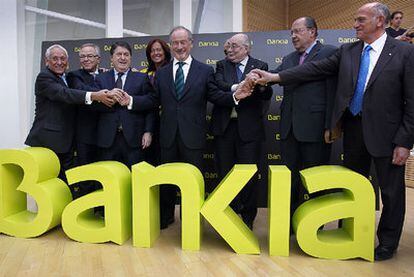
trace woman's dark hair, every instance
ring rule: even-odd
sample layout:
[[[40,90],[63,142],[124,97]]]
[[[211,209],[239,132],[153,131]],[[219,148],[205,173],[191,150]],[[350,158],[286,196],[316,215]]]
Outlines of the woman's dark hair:
[[[155,63],[152,61],[151,56],[151,49],[154,43],[159,42],[164,52],[165,58],[161,65],[162,66],[170,62],[171,58],[171,52],[169,47],[166,42],[160,39],[152,39],[148,44],[146,48],[146,55],[148,63],[148,72],[154,71],[156,70]]]

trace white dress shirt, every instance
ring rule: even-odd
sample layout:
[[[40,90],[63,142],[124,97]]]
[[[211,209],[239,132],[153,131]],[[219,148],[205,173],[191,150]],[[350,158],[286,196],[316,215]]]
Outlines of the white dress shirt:
[[[367,85],[374,68],[375,68],[377,62],[379,58],[385,44],[387,36],[386,32],[384,32],[383,35],[376,40],[372,43],[369,45],[373,48],[369,51],[370,59],[370,60],[368,72],[364,88],[364,92],[365,90]],[[364,46],[363,50],[369,44],[365,43],[364,42]]]

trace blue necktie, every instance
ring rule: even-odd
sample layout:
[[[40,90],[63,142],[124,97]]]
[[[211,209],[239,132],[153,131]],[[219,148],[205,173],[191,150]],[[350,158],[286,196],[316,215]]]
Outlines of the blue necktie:
[[[184,75],[183,70],[182,68],[185,63],[183,62],[179,62],[177,63],[179,66],[176,72],[175,81],[175,89],[177,97],[177,99],[181,99],[182,95],[183,97],[184,81]]]
[[[243,72],[241,71],[240,66],[242,66],[242,64],[241,63],[237,63],[236,66],[236,72],[238,81],[239,83],[242,79]]]
[[[362,109],[362,105],[365,85],[368,73],[368,72],[370,61],[369,51],[373,48],[369,45],[367,45],[364,49],[362,54],[359,71],[357,83],[353,97],[350,103],[349,111],[354,115],[357,115]]]

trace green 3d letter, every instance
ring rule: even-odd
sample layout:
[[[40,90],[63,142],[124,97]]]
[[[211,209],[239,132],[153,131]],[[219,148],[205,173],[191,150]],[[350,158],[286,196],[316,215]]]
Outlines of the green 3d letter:
[[[200,171],[193,165],[182,163],[171,163],[161,165],[155,168],[144,161],[132,167],[133,215],[133,245],[139,247],[151,247],[158,236],[160,232],[159,195],[159,185],[164,184],[171,184],[176,185],[180,188],[181,194],[182,216],[182,249],[187,250],[199,250],[201,237],[201,221],[200,210],[204,200],[204,180]]]
[[[359,257],[373,262],[374,244],[375,214],[375,195],[371,184],[365,177],[341,166],[320,166],[311,168],[301,171],[302,179],[305,186],[310,193],[327,189],[340,188],[343,192],[329,194],[309,200],[300,206],[296,211],[293,217],[293,226],[296,231],[296,237],[299,245],[303,251],[312,256],[331,259],[347,259]],[[343,223],[342,228],[331,230],[318,230],[318,228],[324,224],[339,219],[343,219]]]
[[[245,225],[241,219],[232,209],[229,205],[246,183],[250,180],[257,170],[256,165],[240,164],[236,164],[233,168],[225,177],[210,195],[201,209],[201,213],[232,248],[236,253],[243,254],[260,254],[260,249],[258,241],[251,230]]]
[[[102,161],[70,169],[66,173],[69,184],[77,183],[82,181],[95,180],[102,184],[103,189],[91,193],[74,200],[65,209],[62,216],[62,226],[64,231],[71,239],[82,242],[97,243],[111,241],[121,245],[130,238],[131,232],[131,178],[129,169],[121,163],[113,161]],[[93,208],[99,206],[104,206],[105,214],[105,218],[101,219],[94,216]]]
[[[19,150],[10,149],[0,150],[0,233],[4,233],[12,236],[28,238],[41,235],[50,229],[60,224],[61,215],[64,208],[72,199],[70,191],[67,185],[61,180],[57,178],[60,168],[59,160],[55,154],[49,149],[37,147],[30,147],[25,149]],[[32,196],[36,202],[38,207],[38,212],[34,213],[27,211],[26,193]]]
[[[269,255],[289,256],[290,219],[291,179],[291,171],[285,166],[269,166],[269,173],[268,177],[269,181],[268,206],[269,218]]]

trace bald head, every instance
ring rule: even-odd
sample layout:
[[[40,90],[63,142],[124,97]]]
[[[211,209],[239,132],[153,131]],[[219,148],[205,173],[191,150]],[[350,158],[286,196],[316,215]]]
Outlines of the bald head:
[[[228,50],[228,59],[233,62],[236,63],[240,62],[245,59],[248,55],[250,51],[251,46],[249,37],[246,34],[240,33],[233,36],[229,39],[230,45],[229,49]]]

